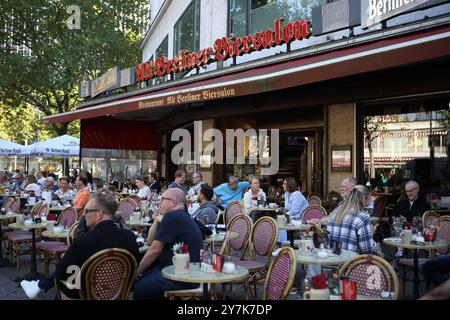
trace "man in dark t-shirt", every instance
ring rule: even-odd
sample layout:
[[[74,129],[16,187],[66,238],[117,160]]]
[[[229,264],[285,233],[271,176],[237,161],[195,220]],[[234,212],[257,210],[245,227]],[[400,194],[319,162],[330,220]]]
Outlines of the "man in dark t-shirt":
[[[134,299],[139,300],[164,299],[164,291],[170,290],[191,289],[198,287],[200,284],[192,283],[184,283],[167,279],[162,276],[161,269],[172,264],[172,248],[174,244],[182,242],[189,247],[190,262],[200,262],[199,254],[203,244],[202,235],[196,223],[185,210],[185,206],[186,200],[183,191],[177,188],[165,190],[162,197],[160,206],[161,214],[155,212],[153,216],[154,222],[149,231],[147,241],[149,248],[139,264],[138,278],[134,285]]]

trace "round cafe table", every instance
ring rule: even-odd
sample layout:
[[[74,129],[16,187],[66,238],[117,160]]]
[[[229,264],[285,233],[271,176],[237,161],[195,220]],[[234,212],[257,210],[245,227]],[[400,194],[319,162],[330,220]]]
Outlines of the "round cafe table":
[[[190,263],[190,268],[188,273],[183,274],[175,273],[175,268],[173,264],[162,269],[162,275],[166,278],[174,281],[178,281],[188,283],[203,283],[203,293],[206,298],[208,295],[208,284],[226,283],[235,281],[239,281],[244,279],[248,277],[249,273],[247,269],[236,265],[233,273],[228,274],[220,272],[209,273],[200,270],[200,263]],[[210,289],[213,290],[213,287]]]
[[[19,215],[17,214],[6,214],[4,215],[0,215],[0,267],[10,265],[10,261],[7,259],[3,257],[3,243],[2,245],[3,240],[3,236],[2,225],[1,221],[6,220],[8,220],[12,218],[15,218]]]
[[[15,223],[14,223],[7,225],[11,228],[14,229],[25,230],[31,230],[32,236],[32,247],[31,256],[30,273],[24,276],[23,279],[28,280],[37,280],[44,275],[40,275],[37,271],[36,256],[36,243],[35,230],[37,229],[41,229],[46,227],[47,223],[33,223],[28,225]]]
[[[338,266],[343,264],[359,254],[355,252],[348,250],[341,250],[341,255],[336,255],[329,252],[329,256],[326,258],[320,258],[315,255],[302,255],[300,250],[295,250],[297,261],[297,263],[308,264],[315,264],[323,266]]]
[[[417,298],[419,297],[419,273],[418,254],[418,250],[432,250],[442,248],[450,245],[450,242],[442,240],[438,240],[433,242],[425,241],[423,245],[416,244],[412,243],[403,243],[400,237],[391,237],[383,239],[383,244],[388,246],[413,250],[414,272],[413,278],[414,286],[414,297]]]
[[[278,221],[278,226],[279,230],[286,230],[288,233],[288,235],[290,242],[291,247],[294,248],[294,239],[293,235],[294,231],[309,231],[312,225],[308,224],[302,224],[300,220],[294,220],[298,222],[289,224],[283,223],[279,223]]]

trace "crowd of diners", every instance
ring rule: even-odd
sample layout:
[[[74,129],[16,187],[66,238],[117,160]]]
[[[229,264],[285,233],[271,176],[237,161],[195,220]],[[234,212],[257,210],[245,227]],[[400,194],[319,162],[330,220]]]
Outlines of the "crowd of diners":
[[[204,237],[196,220],[204,224],[210,224],[215,222],[220,211],[233,201],[242,201],[244,209],[248,212],[254,205],[254,198],[267,204],[267,196],[260,186],[259,177],[253,176],[247,181],[241,181],[233,176],[229,176],[227,181],[213,188],[204,182],[200,172],[195,172],[192,177],[193,185],[189,188],[185,187],[186,174],[182,169],[175,172],[174,179],[164,191],[160,174],[152,173],[146,178],[137,177],[135,181],[137,195],[142,201],[151,200],[152,193],[162,194],[159,200],[160,206],[152,212],[153,223],[148,231],[147,240],[149,248],[142,257],[139,252],[135,234],[123,224],[118,224],[116,219],[117,203],[114,193],[119,187],[119,182],[109,173],[101,191],[93,193],[89,176],[83,173],[78,174],[74,177],[61,177],[57,183],[52,175],[44,176],[41,171],[35,175],[25,175],[19,172],[9,175],[5,172],[0,174],[0,185],[3,190],[22,191],[38,197],[44,190],[52,192],[52,198],[70,202],[80,214],[80,222],[75,240],[63,258],[59,261],[53,274],[39,281],[22,282],[22,286],[28,295],[33,298],[42,290],[49,290],[53,285],[54,279],[63,280],[67,278],[67,267],[71,265],[81,266],[89,257],[103,249],[112,248],[124,248],[134,255],[139,264],[138,276],[133,287],[133,299],[163,299],[165,290],[190,289],[198,287],[197,283],[183,283],[164,278],[161,273],[162,268],[172,264],[172,244],[182,242],[188,245],[191,262],[198,262],[200,250],[203,246]],[[340,192],[343,199],[329,215],[326,230],[330,239],[342,243],[342,249],[353,251],[360,254],[376,254],[378,245],[373,237],[378,225],[371,224],[370,216],[366,209],[369,199],[369,191],[364,185],[358,185],[355,177],[347,177],[341,183]],[[450,259],[448,254],[430,260],[422,267],[425,278],[435,287],[421,299],[438,299],[450,297],[450,287],[448,276],[450,269]],[[412,180],[405,184],[405,197],[398,201],[394,209],[394,215],[409,221],[415,216],[420,216],[430,208],[421,193],[419,184]],[[299,190],[295,178],[289,176],[283,180],[284,196],[284,213],[295,219],[300,219],[302,212],[308,205],[308,201]],[[187,203],[198,202],[198,208],[190,215],[187,210]],[[279,244],[286,240],[286,232],[280,229],[278,239]],[[68,297],[77,298],[77,292],[66,289],[65,293]]]

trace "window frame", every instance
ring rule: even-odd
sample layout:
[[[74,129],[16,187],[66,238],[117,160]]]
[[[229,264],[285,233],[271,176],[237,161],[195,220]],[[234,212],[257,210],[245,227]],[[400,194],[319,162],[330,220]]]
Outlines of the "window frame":
[[[199,50],[200,44],[200,35],[201,27],[200,29],[201,11],[200,0],[192,0],[189,5],[188,5],[175,23],[173,29],[173,57],[177,56],[179,51],[183,50],[183,48],[178,48],[176,36],[176,30],[180,22],[184,17],[188,10],[193,6],[194,15],[193,16],[193,33],[192,44],[193,52]],[[198,47],[196,41],[196,32],[197,26],[199,27],[198,42]],[[199,18],[197,22],[197,17],[196,12],[197,8],[199,11]]]

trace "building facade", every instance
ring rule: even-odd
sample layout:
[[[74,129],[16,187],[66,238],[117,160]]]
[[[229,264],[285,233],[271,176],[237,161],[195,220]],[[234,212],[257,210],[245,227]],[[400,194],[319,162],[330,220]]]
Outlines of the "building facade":
[[[112,152],[120,153],[123,164],[133,158],[133,174],[142,174],[159,168],[170,181],[175,170],[181,167],[189,172],[201,169],[206,181],[215,185],[224,181],[229,173],[245,179],[252,175],[259,175],[265,188],[278,187],[286,176],[296,177],[302,191],[312,191],[323,195],[332,190],[338,190],[343,177],[354,175],[362,184],[399,191],[406,180],[416,178],[425,189],[445,195],[450,194],[449,132],[450,82],[447,73],[450,62],[450,4],[445,1],[365,1],[341,0],[337,1],[243,0],[179,0],[173,1],[152,1],[151,24],[142,45],[142,62],[131,68],[134,85],[138,84],[139,89],[112,96],[87,100],[73,112],[46,118],[47,123],[82,119],[82,157],[87,165],[94,163],[105,168],[101,175],[106,174],[117,157]],[[216,164],[206,159],[200,164],[186,161],[182,166],[172,162],[171,152],[178,142],[171,139],[175,129],[185,128],[192,133],[200,126],[203,134],[213,127],[225,134],[227,129],[279,129],[279,169],[275,174],[262,175],[262,163],[249,163],[256,142],[247,138],[244,148],[245,164]],[[204,146],[209,141],[199,141]],[[271,139],[266,147],[270,149]]]

